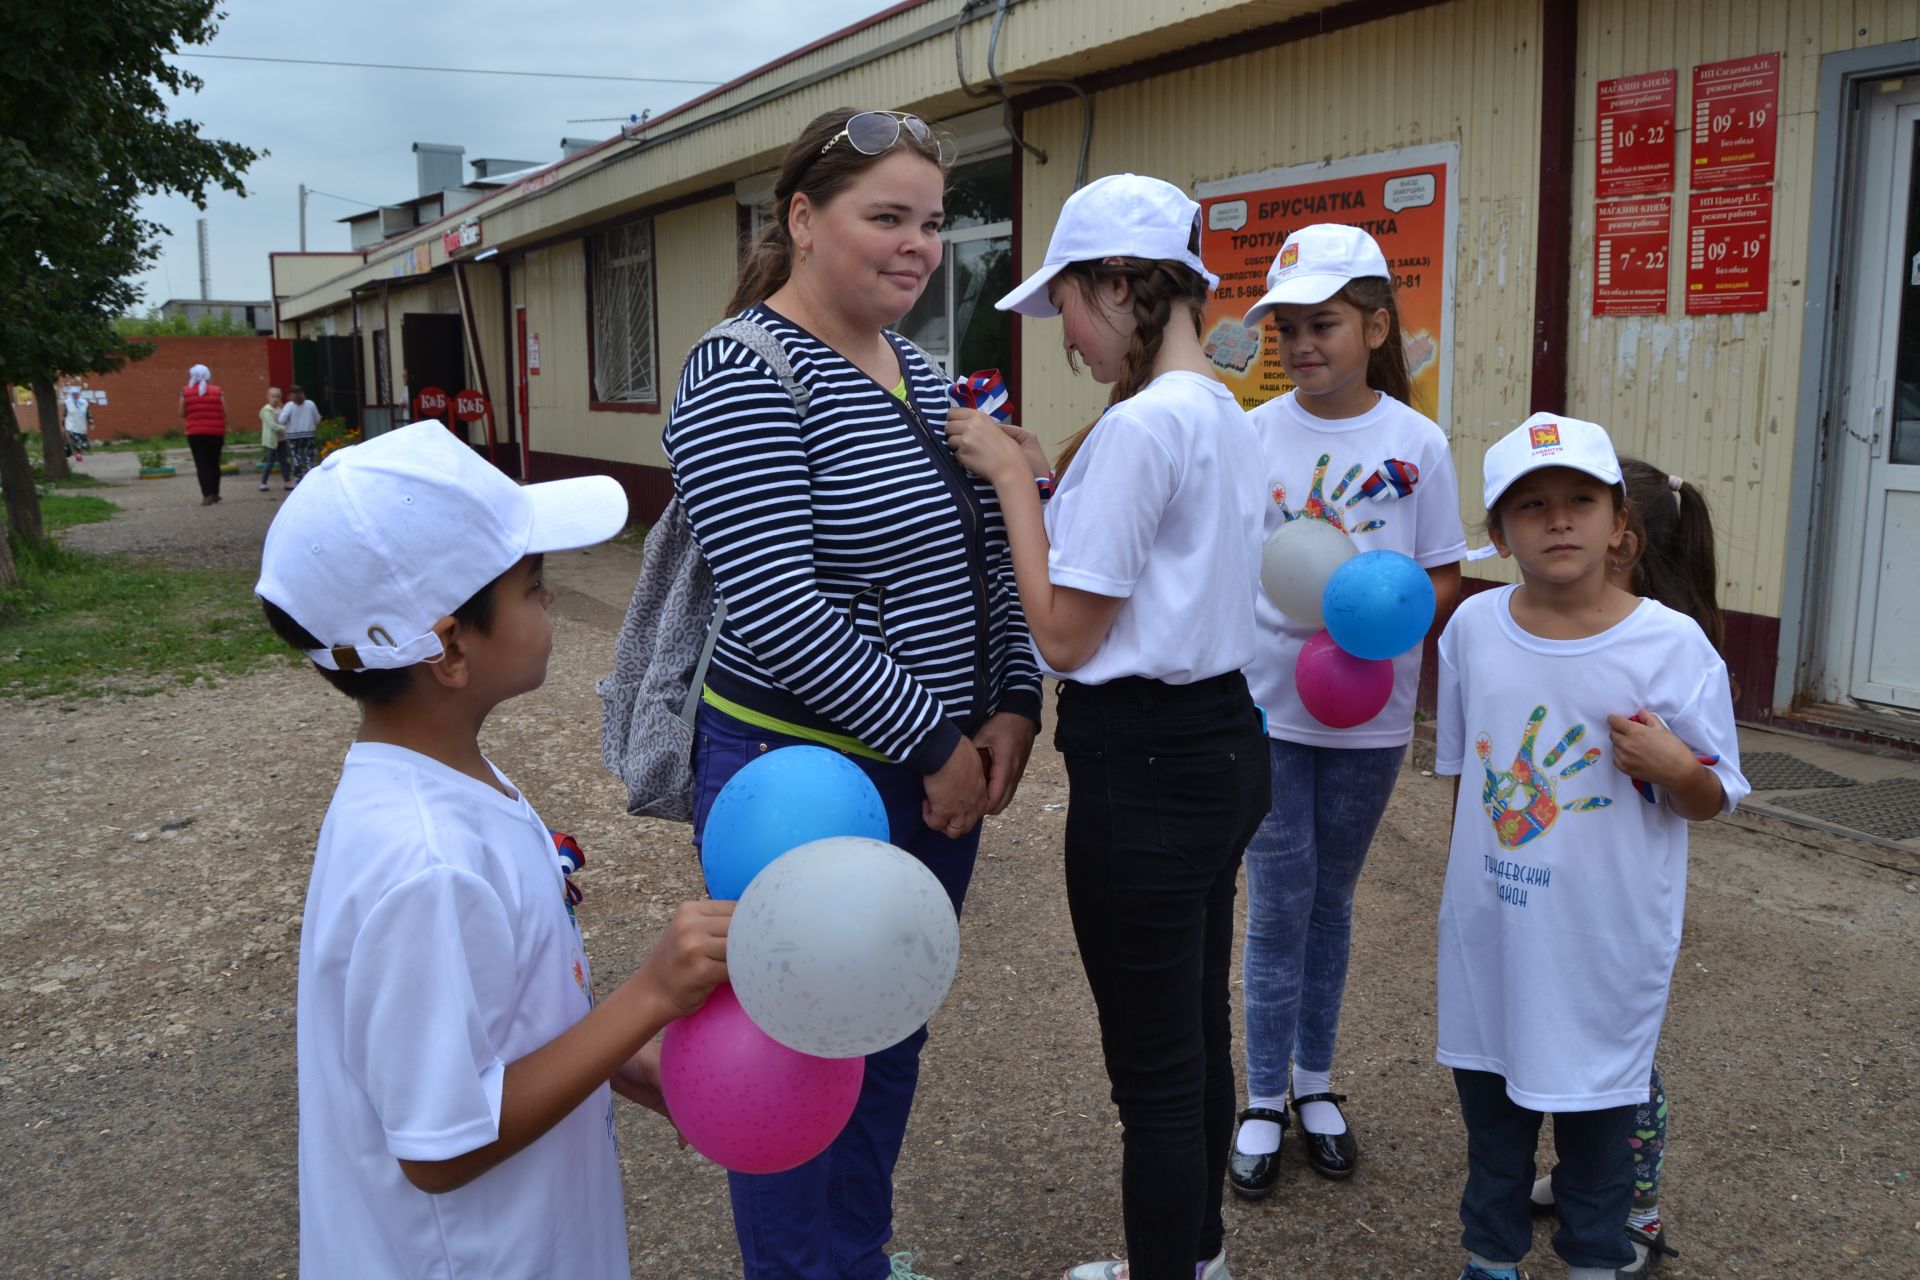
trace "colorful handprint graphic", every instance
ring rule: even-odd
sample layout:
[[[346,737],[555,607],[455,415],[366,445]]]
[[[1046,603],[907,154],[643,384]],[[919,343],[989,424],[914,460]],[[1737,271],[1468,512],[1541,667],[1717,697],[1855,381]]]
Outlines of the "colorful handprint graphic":
[[[1565,753],[1583,738],[1587,726],[1576,723],[1537,765],[1534,758],[1536,736],[1549,711],[1545,705],[1538,705],[1526,722],[1520,747],[1507,771],[1496,773],[1492,765],[1492,741],[1484,731],[1476,739],[1475,748],[1486,772],[1482,802],[1503,848],[1516,849],[1550,830],[1562,811],[1585,812],[1609,806],[1610,797],[1589,797],[1561,804],[1556,797],[1556,786],[1599,761],[1603,752],[1595,746],[1554,775],[1553,770]]]
[[[1351,534],[1371,532],[1385,527],[1387,521],[1371,518],[1350,531],[1345,528],[1342,511],[1350,508],[1369,495],[1356,488],[1349,497],[1348,491],[1362,475],[1363,464],[1352,465],[1336,485],[1331,494],[1323,494],[1325,480],[1330,464],[1330,454],[1323,453],[1319,456],[1312,478],[1308,497],[1299,511],[1293,511],[1288,506],[1285,488],[1279,484],[1273,485],[1272,496],[1288,523],[1296,519],[1318,519]]]

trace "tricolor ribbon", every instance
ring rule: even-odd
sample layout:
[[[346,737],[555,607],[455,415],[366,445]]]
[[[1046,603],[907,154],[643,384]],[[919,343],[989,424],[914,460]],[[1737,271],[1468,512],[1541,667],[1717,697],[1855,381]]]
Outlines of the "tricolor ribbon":
[[[563,873],[564,889],[568,905],[569,915],[573,915],[573,907],[583,899],[583,892],[572,879],[574,873],[586,865],[586,859],[580,845],[571,835],[549,829],[549,833],[553,841]]]
[[[1376,502],[1390,501],[1408,496],[1419,481],[1419,469],[1415,464],[1397,459],[1388,459],[1361,483],[1360,494]]]
[[[999,369],[987,369],[969,375],[953,382],[949,388],[949,397],[954,404],[975,409],[1002,422],[1010,421],[1009,393]]]

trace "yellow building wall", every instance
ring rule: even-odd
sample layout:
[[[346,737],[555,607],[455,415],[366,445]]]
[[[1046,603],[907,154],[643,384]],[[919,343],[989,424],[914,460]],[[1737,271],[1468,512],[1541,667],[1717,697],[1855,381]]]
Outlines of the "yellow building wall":
[[[1607,424],[1621,453],[1640,456],[1702,487],[1711,503],[1718,542],[1721,604],[1729,609],[1780,616],[1790,525],[1790,489],[1802,344],[1808,289],[1825,290],[1831,282],[1803,279],[1809,257],[1820,62],[1824,54],[1920,37],[1920,4],[1874,0],[1709,0],[1684,6],[1636,0],[1589,0],[1581,6],[1574,225],[1569,412]],[[1759,314],[1689,317],[1684,314],[1687,181],[1694,65],[1770,52],[1782,54],[1768,312]],[[1662,317],[1592,316],[1597,90],[1600,81],[1672,67],[1678,69],[1676,171],[1668,313]]]
[[[697,338],[719,318],[735,279],[737,258],[735,201],[729,196],[666,212],[654,218],[659,412],[591,410],[586,347],[589,340],[584,241],[574,240],[533,252],[514,272],[515,301],[527,304],[529,328],[541,334],[543,372],[530,380],[532,429],[530,439],[533,450],[660,467],[667,465],[660,438],[686,353]]]
[[[1453,3],[1113,89],[1096,95],[1088,177],[1129,170],[1164,178],[1192,192],[1199,183],[1275,168],[1452,141],[1460,143],[1458,242],[1454,245],[1455,323],[1451,434],[1464,492],[1477,494],[1484,447],[1527,415],[1537,214],[1539,83],[1538,5],[1532,0],[1459,0]],[[1058,321],[1027,319],[1021,324],[1021,404],[1025,423],[1052,446],[1097,414],[1108,392],[1066,367]],[[1078,102],[1064,102],[1025,114],[1023,131],[1052,157],[1044,166],[1025,156],[1021,265],[1029,272],[1041,264],[1059,206],[1070,192],[1081,126]],[[1478,519],[1477,503],[1462,502],[1468,519]]]

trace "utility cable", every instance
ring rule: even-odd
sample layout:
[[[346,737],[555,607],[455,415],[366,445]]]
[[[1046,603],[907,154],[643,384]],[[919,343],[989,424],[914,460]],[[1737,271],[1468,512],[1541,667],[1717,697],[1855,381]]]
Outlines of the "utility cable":
[[[176,52],[175,57],[369,69],[605,81],[713,86],[722,81],[659,77],[643,77],[422,65],[390,64],[368,62],[189,52]]]

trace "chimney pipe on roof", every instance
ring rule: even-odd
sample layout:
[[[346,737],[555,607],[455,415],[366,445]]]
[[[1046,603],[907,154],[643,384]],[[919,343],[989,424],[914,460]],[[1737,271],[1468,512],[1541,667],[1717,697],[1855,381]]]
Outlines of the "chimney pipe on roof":
[[[416,142],[411,146],[415,155],[419,196],[432,195],[449,188],[461,186],[463,182],[463,168],[464,146]]]

